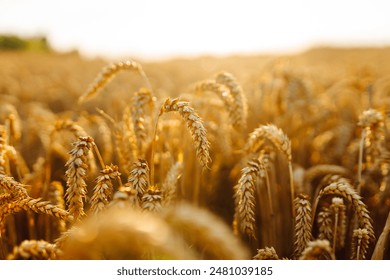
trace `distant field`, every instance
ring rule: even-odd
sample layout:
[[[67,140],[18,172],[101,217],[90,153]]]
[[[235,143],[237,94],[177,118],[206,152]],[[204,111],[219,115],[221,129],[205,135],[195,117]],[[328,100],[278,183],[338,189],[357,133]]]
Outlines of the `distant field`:
[[[108,61],[101,59],[83,59],[76,53],[61,54],[40,52],[0,51],[0,259],[325,259],[389,259],[388,244],[390,197],[389,111],[390,107],[390,48],[376,49],[343,49],[317,48],[298,55],[284,56],[243,56],[221,58],[205,57],[148,63],[136,60]]]

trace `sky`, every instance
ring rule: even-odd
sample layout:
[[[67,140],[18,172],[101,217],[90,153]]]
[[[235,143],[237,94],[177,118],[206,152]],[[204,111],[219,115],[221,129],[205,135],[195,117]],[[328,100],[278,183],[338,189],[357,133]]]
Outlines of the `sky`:
[[[0,0],[0,34],[13,34],[27,36],[43,35],[47,37],[50,43],[56,50],[63,51],[78,49],[83,55],[112,57],[131,56],[148,60],[161,59],[180,56],[218,55],[298,52],[314,46],[390,46],[390,0],[384,0],[246,0],[113,0],[109,1],[97,0],[93,1],[87,0]]]

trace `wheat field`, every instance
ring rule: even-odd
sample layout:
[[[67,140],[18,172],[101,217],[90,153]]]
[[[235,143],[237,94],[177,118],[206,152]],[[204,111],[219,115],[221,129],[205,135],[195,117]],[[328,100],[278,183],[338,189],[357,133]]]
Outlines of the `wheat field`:
[[[273,259],[278,260],[297,259],[389,259],[390,195],[389,111],[390,107],[390,49],[341,49],[317,48],[298,55],[282,56],[242,56],[220,58],[206,57],[156,62],[143,62],[130,59],[115,61],[82,58],[76,53],[0,52],[0,259]]]

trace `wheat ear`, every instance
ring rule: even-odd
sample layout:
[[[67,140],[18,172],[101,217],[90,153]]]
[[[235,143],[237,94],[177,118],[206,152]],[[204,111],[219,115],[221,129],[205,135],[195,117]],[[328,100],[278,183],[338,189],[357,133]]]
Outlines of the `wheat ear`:
[[[129,71],[133,71],[139,74],[144,80],[147,86],[147,87],[151,89],[151,86],[149,80],[143,70],[141,65],[134,61],[129,60],[122,62],[114,63],[104,68],[95,79],[91,85],[90,85],[85,93],[79,97],[78,102],[80,105],[88,99],[93,97],[119,72],[123,70]]]
[[[370,241],[373,241],[375,238],[374,229],[373,231],[372,221],[370,217],[366,206],[361,200],[361,198],[353,188],[347,181],[340,181],[338,182],[334,182],[322,189],[319,193],[316,201],[316,205],[318,205],[318,201],[325,195],[335,195],[340,196],[346,199],[352,206],[355,212],[356,218],[357,216],[358,224],[360,229],[366,229],[368,238],[367,242],[363,244],[369,246]],[[360,254],[359,258],[360,256],[363,260],[365,258],[365,254]],[[361,252],[365,253],[366,251],[362,249]]]
[[[252,258],[255,260],[278,260],[280,259],[275,250],[274,247],[266,247],[263,249],[259,249],[257,250],[257,254]]]
[[[54,205],[62,209],[65,209],[64,193],[64,189],[62,183],[58,181],[54,181],[50,183],[48,191],[48,201]],[[45,239],[49,240],[53,235],[57,237],[59,233],[63,232],[66,228],[66,224],[64,220],[53,221],[55,220],[53,219],[49,218],[45,220],[49,223],[46,225],[47,229],[47,238]]]
[[[149,171],[149,167],[146,160],[140,159],[137,162],[133,163],[133,167],[129,174],[128,179],[127,185],[130,185],[132,188],[136,193],[136,195],[139,199],[139,201],[141,201],[144,194],[147,189],[150,185],[149,176],[150,176]]]
[[[107,206],[109,208],[130,208],[139,209],[140,207],[140,202],[135,190],[134,190],[132,186],[122,186],[113,194],[113,198]]]
[[[353,231],[352,252],[351,260],[352,259],[357,260],[366,258],[367,252],[371,238],[369,233],[367,229],[365,228],[358,228]]]
[[[319,231],[318,235],[318,239],[325,240],[332,240],[333,229],[332,224],[333,223],[332,218],[332,212],[329,207],[321,207],[320,211],[318,213],[316,221],[318,226],[318,231]]]
[[[131,163],[138,158],[138,151],[136,143],[136,140],[134,136],[133,127],[131,124],[130,110],[127,108],[124,110],[122,122],[118,123],[109,115],[102,110],[97,108],[98,113],[110,123],[112,124],[113,128],[114,139],[116,144],[116,153],[119,159],[120,164],[119,166],[125,170],[125,173],[129,171]]]
[[[58,248],[53,244],[47,242],[43,240],[24,240],[19,246],[15,246],[12,253],[7,256],[7,260],[56,260],[60,252]]]
[[[171,112],[173,111],[178,112],[185,122],[192,136],[196,150],[197,156],[203,168],[207,168],[211,160],[209,153],[210,146],[209,142],[207,138],[207,133],[202,120],[195,111],[189,104],[189,102],[183,101],[179,99],[172,99],[168,98],[162,106],[160,112],[160,116],[164,113]]]
[[[183,169],[183,164],[180,160],[174,164],[170,168],[162,185],[161,192],[162,190],[162,202],[164,206],[170,205],[176,199],[176,195],[177,183],[182,173]]]
[[[163,213],[164,218],[172,227],[183,234],[184,238],[191,247],[193,246],[203,253],[203,259],[235,259],[240,260],[249,258],[249,253],[246,247],[241,243],[240,239],[234,236],[228,226],[219,218],[210,212],[208,210],[196,207],[187,203],[178,203],[175,207],[169,208],[165,211]]]
[[[251,238],[256,239],[255,228],[256,230],[255,210],[256,206],[255,197],[255,183],[261,168],[260,163],[258,159],[253,160],[249,161],[247,166],[242,169],[240,178],[237,185],[234,188],[235,214],[238,224],[239,228],[241,232],[247,235]]]
[[[369,168],[371,168],[377,164],[383,157],[383,155],[386,151],[384,144],[385,138],[385,132],[384,117],[381,113],[376,110],[372,109],[368,109],[362,113],[359,117],[358,125],[362,127],[361,138],[359,148],[358,176],[357,181],[358,179],[357,191],[359,195],[362,182],[362,180],[363,152],[364,148],[366,148],[366,163]]]
[[[222,72],[217,74],[216,78],[216,82],[224,85],[228,87],[231,95],[233,99],[232,107],[232,114],[233,126],[240,128],[245,128],[247,119],[247,101],[241,86],[240,85],[232,74],[227,72]]]
[[[85,181],[87,174],[88,165],[87,162],[87,156],[94,142],[93,138],[88,136],[81,136],[78,141],[73,144],[74,148],[70,152],[71,157],[66,164],[67,169],[65,174],[67,178],[67,189],[65,195],[69,213],[74,216],[75,221],[76,221],[85,215],[84,210],[84,204],[83,200],[85,199],[87,191],[87,185]]]
[[[224,85],[220,84],[213,80],[206,80],[198,83],[195,87],[196,92],[201,92],[199,93],[208,92],[212,92],[216,94],[223,102],[224,106],[226,109],[229,115],[230,120],[233,126],[234,125],[238,125],[234,123],[235,119],[234,118],[235,113],[234,110],[234,101],[228,88]]]
[[[8,154],[7,150],[10,146],[7,143],[8,139],[8,135],[5,126],[1,125],[0,126],[0,174],[5,174],[10,175],[10,168],[8,158]]]
[[[132,99],[131,114],[133,123],[133,127],[137,142],[138,149],[140,154],[142,154],[143,148],[143,144],[146,143],[147,137],[147,131],[145,127],[145,116],[144,107],[147,105],[153,106],[155,99],[151,93],[149,89],[141,88],[138,92],[137,91]]]
[[[160,212],[162,208],[161,203],[161,193],[160,189],[155,186],[149,186],[142,196],[142,209],[153,212]]]
[[[63,253],[62,258],[79,260],[84,259],[92,259],[99,260],[103,259],[121,260],[131,260],[156,258],[161,259],[176,259],[183,260],[194,259],[197,257],[194,252],[184,241],[181,236],[166,223],[160,216],[150,212],[128,208],[124,209],[110,208],[105,211],[100,212],[97,216],[91,216],[84,220],[83,224],[78,228],[67,233],[61,242]]]
[[[22,210],[31,210],[37,213],[43,213],[55,217],[59,218],[59,219],[71,222],[73,221],[73,216],[67,211],[55,205],[54,205],[47,201],[41,201],[41,199],[36,199],[29,197],[25,197],[13,201],[4,206],[0,207],[0,227],[4,220],[9,214],[13,214],[21,211]]]
[[[253,152],[257,152],[259,148],[263,143],[264,139],[266,139],[272,143],[277,149],[285,155],[288,161],[291,199],[292,215],[295,220],[295,210],[294,206],[295,192],[293,180],[292,159],[291,146],[291,142],[287,135],[279,128],[274,125],[270,124],[268,125],[263,125],[254,130],[249,136],[249,137],[246,149]]]
[[[101,170],[99,175],[96,180],[96,184],[93,190],[93,194],[90,201],[91,207],[90,211],[95,214],[103,210],[104,207],[108,204],[112,197],[113,189],[112,180],[118,178],[120,174],[116,165],[110,165]]]
[[[314,193],[313,188],[317,187],[312,183],[318,181],[325,176],[331,174],[336,175],[340,175],[346,178],[350,178],[352,174],[351,173],[347,168],[337,165],[326,164],[322,164],[320,165],[315,165],[307,169],[305,172],[303,181],[304,189],[307,193],[312,194]]]
[[[313,238],[311,231],[312,231],[312,213],[310,201],[307,195],[300,194],[294,199],[295,204],[296,214],[295,221],[294,250],[294,254],[295,258],[299,258],[299,257],[307,246],[308,242],[312,240]]]
[[[340,248],[344,247],[344,243],[346,234],[346,207],[344,203],[342,198],[338,197],[334,197],[333,199],[332,197],[332,205],[331,203],[330,209],[332,212],[334,217],[333,220],[334,221],[332,247],[333,251],[336,252],[336,246],[337,244]]]
[[[0,187],[1,187],[7,191],[9,193],[14,194],[18,194],[20,193],[23,197],[28,196],[27,189],[26,191],[26,186],[18,182],[12,177],[2,174],[0,174]]]
[[[308,242],[308,243],[300,258],[300,260],[335,260],[335,256],[333,252],[332,251],[330,244],[328,240],[316,240]]]

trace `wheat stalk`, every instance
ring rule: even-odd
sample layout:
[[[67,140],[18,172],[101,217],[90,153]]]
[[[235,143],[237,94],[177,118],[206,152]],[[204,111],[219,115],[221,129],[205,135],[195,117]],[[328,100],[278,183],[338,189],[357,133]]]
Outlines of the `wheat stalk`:
[[[377,242],[373,253],[371,259],[374,260],[383,260],[384,256],[385,248],[386,250],[388,242],[388,238],[390,231],[390,211],[387,217],[385,225],[382,232],[379,237]]]

